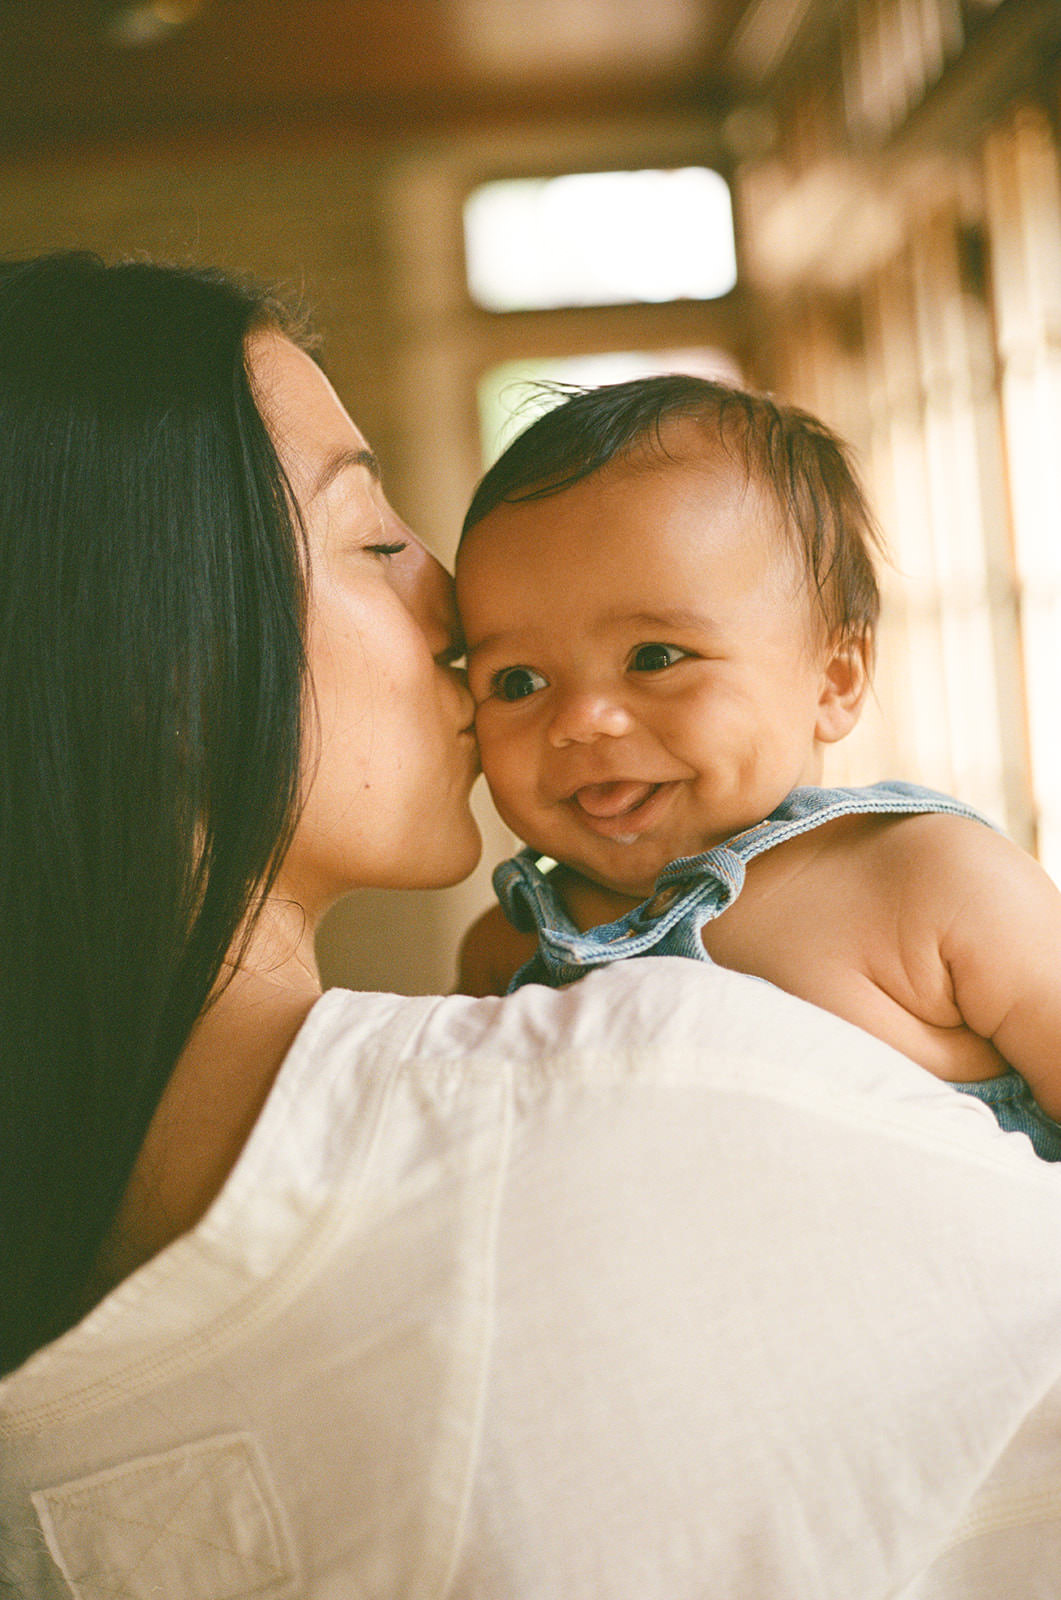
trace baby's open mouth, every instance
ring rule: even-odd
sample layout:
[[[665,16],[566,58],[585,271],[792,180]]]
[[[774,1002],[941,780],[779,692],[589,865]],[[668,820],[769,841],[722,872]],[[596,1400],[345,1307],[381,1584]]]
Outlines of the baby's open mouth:
[[[661,784],[632,780],[618,780],[610,782],[586,785],[577,790],[572,797],[583,812],[596,819],[609,819],[627,816],[641,806],[661,788]]]

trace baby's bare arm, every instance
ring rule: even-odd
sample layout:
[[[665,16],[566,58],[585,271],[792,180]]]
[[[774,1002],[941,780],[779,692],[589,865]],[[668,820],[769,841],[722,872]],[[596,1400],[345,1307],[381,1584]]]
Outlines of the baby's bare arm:
[[[489,909],[472,924],[462,942],[459,955],[457,992],[473,996],[504,995],[509,982],[516,972],[534,953],[538,941],[533,934],[518,932],[506,919],[500,907],[495,905]]]
[[[956,1006],[969,1029],[992,1042],[1000,1055],[1026,1078],[1039,1105],[1052,1117],[1061,1121],[1061,892],[1033,859],[999,834],[964,819],[939,817],[937,827],[923,830],[910,862],[911,904],[918,900],[935,919],[940,954],[948,972]]]

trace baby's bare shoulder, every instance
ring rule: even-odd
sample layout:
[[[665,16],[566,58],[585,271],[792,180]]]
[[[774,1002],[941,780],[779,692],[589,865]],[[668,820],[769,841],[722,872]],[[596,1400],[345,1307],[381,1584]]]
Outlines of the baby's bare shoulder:
[[[949,878],[965,872],[1016,871],[1025,863],[1035,866],[1034,861],[1005,835],[976,818],[940,812],[904,816],[866,818],[866,828],[852,841],[868,863],[892,874],[916,873],[919,879]]]
[[[907,913],[945,924],[961,910],[976,906],[982,911],[992,908],[996,916],[1005,909],[1014,910],[1057,892],[1039,863],[1005,835],[977,819],[945,813],[927,813],[912,816],[862,819],[866,825],[836,843],[842,852],[845,848],[880,889],[888,888],[890,898],[900,897]]]

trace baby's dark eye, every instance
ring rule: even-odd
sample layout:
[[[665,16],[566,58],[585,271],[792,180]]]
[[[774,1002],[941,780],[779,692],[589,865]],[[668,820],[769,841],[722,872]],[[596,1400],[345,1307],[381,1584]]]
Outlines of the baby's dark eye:
[[[636,649],[631,660],[631,670],[648,673],[657,672],[673,665],[685,656],[686,652],[674,646],[660,643],[646,643]]]
[[[499,698],[506,701],[514,701],[531,695],[545,686],[545,679],[538,673],[526,667],[513,667],[497,673],[492,680],[492,692]]]

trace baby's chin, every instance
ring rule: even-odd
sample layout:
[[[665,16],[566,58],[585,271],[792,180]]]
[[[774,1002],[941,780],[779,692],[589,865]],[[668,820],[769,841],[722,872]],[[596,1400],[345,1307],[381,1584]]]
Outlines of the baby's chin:
[[[635,835],[630,840],[613,839],[605,849],[583,855],[569,846],[566,852],[561,850],[558,843],[530,837],[509,822],[508,825],[541,862],[542,869],[554,875],[557,883],[576,882],[589,888],[625,901],[631,908],[655,893],[656,880],[673,858],[657,849],[649,848],[643,838]],[[601,859],[606,850],[614,859],[610,861]]]
[[[553,877],[577,923],[589,926],[616,920],[649,898],[654,891],[655,879],[638,882],[611,878],[581,865],[562,864],[555,869]]]
[[[631,860],[629,871],[610,872],[598,861],[580,859],[572,853],[561,855],[557,846],[517,834],[538,859],[543,870],[550,873],[557,885],[579,886],[624,902],[623,910],[636,906],[655,892],[656,879],[668,864],[670,857],[646,851],[642,840],[614,841],[620,852],[628,848],[632,852],[641,843],[638,863]]]

